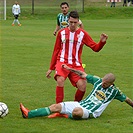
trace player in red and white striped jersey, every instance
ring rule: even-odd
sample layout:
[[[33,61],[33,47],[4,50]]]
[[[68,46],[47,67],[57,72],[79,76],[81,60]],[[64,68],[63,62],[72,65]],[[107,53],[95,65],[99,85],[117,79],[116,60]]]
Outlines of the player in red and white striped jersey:
[[[55,69],[55,80],[57,81],[56,92],[56,103],[62,102],[64,98],[64,83],[67,77],[68,77],[74,87],[78,88],[77,89],[75,96],[75,101],[79,101],[82,100],[83,97],[86,90],[86,80],[82,78],[74,73],[64,69],[61,67],[64,63],[73,68],[79,70],[84,71],[83,67],[82,66],[82,62],[81,58],[83,46],[86,45],[86,46],[91,48],[93,51],[97,52],[101,50],[105,44],[108,37],[105,33],[101,34],[99,43],[94,42],[93,40],[87,32],[82,29],[78,27],[79,17],[78,13],[75,11],[71,11],[69,15],[69,27],[67,27],[59,31],[57,36],[55,44],[51,61],[49,70],[47,71],[46,76],[48,78],[52,77],[50,75],[53,69],[54,71]]]

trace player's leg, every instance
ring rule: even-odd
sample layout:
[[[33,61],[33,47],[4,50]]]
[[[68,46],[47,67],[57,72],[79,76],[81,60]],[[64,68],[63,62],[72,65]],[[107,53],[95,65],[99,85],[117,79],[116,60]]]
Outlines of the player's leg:
[[[16,19],[14,14],[14,19],[12,25],[13,27],[15,25]]]
[[[89,117],[89,113],[87,109],[79,107],[78,107],[74,108],[74,110],[72,112],[71,118],[79,120],[80,119],[88,119]],[[70,116],[69,115],[69,117],[70,117]]]
[[[28,118],[32,118],[36,117],[47,116],[52,113],[59,112],[61,111],[61,105],[59,104],[52,104],[51,106],[43,108],[39,108],[34,110],[30,110],[28,113]]]
[[[89,113],[87,109],[83,108],[79,103],[80,102],[72,101],[74,102],[70,101],[72,102],[64,102],[60,103],[62,107],[61,110],[60,114],[61,113],[69,115],[68,116],[68,118],[75,119],[87,119],[89,117]]]
[[[54,77],[57,83],[56,90],[56,103],[59,103],[63,101],[64,97],[64,83],[67,77],[70,72],[70,71],[63,69],[62,66],[63,63],[59,62],[58,61],[56,65],[56,69],[55,72],[56,70],[55,76],[56,77]]]
[[[73,118],[72,113],[75,108],[80,107],[82,106],[78,103],[80,102],[74,101],[70,101],[68,102],[64,102],[60,103],[62,108],[61,109],[60,113],[63,114],[67,115],[66,119],[67,118]]]
[[[18,19],[19,15],[15,15],[16,17],[15,16],[16,20],[17,24],[18,22],[18,26],[22,26],[21,25]]]
[[[78,107],[76,107],[72,112],[71,118],[76,119],[82,119],[83,113],[83,112],[82,108]],[[69,115],[69,117],[70,117],[70,116]]]
[[[127,4],[126,0],[124,0],[123,6],[127,6]]]
[[[75,96],[75,101],[81,101],[86,91],[86,80],[84,79],[79,79],[77,83],[76,82],[77,86],[77,90]]]
[[[22,113],[22,116],[25,118],[31,118],[38,117],[47,116],[52,113],[59,112],[61,111],[61,104],[52,104],[52,105],[48,107],[40,108],[32,110],[29,110],[23,106],[22,102],[20,105],[20,109]]]
[[[131,2],[132,1],[128,0],[127,6],[130,6]]]
[[[81,101],[85,93],[86,89],[86,79],[81,78],[81,77],[76,74],[72,72],[69,74],[69,78],[73,86],[74,86],[78,89],[77,90],[75,94],[75,98],[74,101]],[[76,67],[73,69],[81,70],[79,71],[84,71],[84,69],[81,65],[81,67]]]
[[[56,83],[57,81],[56,92],[56,103],[59,103],[63,101],[64,97],[64,86],[65,78],[61,76],[57,75],[55,75]],[[53,118],[61,116],[60,113],[56,113],[49,115],[48,118]]]
[[[115,2],[113,2],[114,4],[114,8],[115,6]]]
[[[56,103],[58,103],[63,102],[64,96],[64,83],[66,79],[67,75],[68,77],[69,71],[67,70],[62,69],[62,63],[61,62],[57,62],[56,67],[56,72],[54,77],[57,83],[56,88]],[[64,117],[64,113],[63,115],[59,113],[56,113],[49,115],[48,118],[63,117]]]
[[[111,2],[111,8],[113,6],[113,2]]]
[[[56,103],[59,103],[63,101],[64,97],[64,86],[65,78],[61,76],[56,76],[57,85],[56,88]]]

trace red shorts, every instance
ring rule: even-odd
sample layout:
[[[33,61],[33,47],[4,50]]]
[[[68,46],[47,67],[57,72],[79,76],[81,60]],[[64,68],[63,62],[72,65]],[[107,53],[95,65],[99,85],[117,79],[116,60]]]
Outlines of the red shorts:
[[[74,87],[77,87],[76,83],[77,83],[79,79],[82,79],[87,80],[84,78],[82,78],[76,74],[72,72],[70,72],[70,71],[63,68],[62,69],[62,64],[66,64],[68,66],[77,70],[85,71],[83,70],[85,69],[81,66],[77,66],[73,65],[75,66],[72,65],[57,61],[56,67],[55,70],[55,76],[54,77],[56,81],[56,76],[61,76],[65,78],[66,79],[68,77],[71,83]]]

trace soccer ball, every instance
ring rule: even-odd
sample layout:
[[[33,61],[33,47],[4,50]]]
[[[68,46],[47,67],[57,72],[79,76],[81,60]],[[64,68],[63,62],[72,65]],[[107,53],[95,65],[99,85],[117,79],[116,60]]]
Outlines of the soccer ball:
[[[8,108],[6,104],[2,102],[0,102],[0,118],[1,118],[5,117],[8,113],[9,112]]]

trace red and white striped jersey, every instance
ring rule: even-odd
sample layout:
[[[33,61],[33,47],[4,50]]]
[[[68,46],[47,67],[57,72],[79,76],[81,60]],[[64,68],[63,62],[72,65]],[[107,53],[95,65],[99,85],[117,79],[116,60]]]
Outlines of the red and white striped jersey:
[[[55,70],[55,67],[57,60],[61,62],[77,66],[81,66],[82,64],[81,57],[82,51],[84,44],[89,47],[94,51],[96,52],[100,51],[106,42],[101,42],[97,43],[93,41],[89,34],[87,32],[80,28],[74,32],[71,32],[68,27],[59,31],[57,36],[55,44],[51,61],[50,66],[50,70]]]

